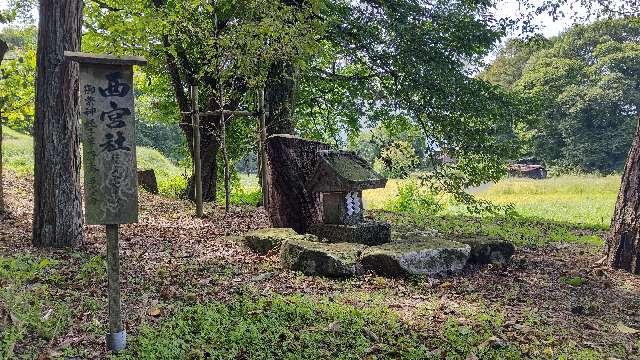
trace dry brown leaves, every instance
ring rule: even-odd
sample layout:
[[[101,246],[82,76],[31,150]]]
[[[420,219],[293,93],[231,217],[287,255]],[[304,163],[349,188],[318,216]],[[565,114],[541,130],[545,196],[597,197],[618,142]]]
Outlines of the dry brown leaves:
[[[454,317],[462,324],[474,325],[475,319],[468,313],[475,308],[496,308],[505,318],[502,341],[523,344],[540,341],[546,336],[541,329],[552,329],[556,341],[570,341],[582,346],[604,349],[619,343],[634,352],[640,325],[640,278],[594,266],[601,254],[580,245],[562,245],[531,249],[520,249],[508,265],[467,269],[464,273],[445,279],[386,279],[371,275],[349,280],[336,280],[304,276],[280,269],[276,255],[264,257],[250,252],[239,243],[236,237],[249,230],[267,226],[267,217],[263,211],[248,207],[234,207],[228,215],[214,206],[206,206],[206,219],[195,219],[193,204],[142,193],[140,223],[121,227],[122,299],[127,331],[132,335],[145,323],[155,323],[174,313],[178,304],[230,299],[239,292],[268,295],[272,293],[321,296],[359,307],[385,305],[397,311],[412,325],[431,336],[438,337],[440,326],[449,318]],[[105,306],[106,278],[90,279],[88,284],[75,282],[79,270],[91,257],[105,253],[104,229],[99,226],[86,226],[86,242],[72,251],[34,249],[30,244],[32,201],[31,180],[8,173],[4,179],[10,213],[2,221],[0,227],[0,256],[23,254],[59,259],[65,266],[62,274],[68,280],[51,291],[73,311],[72,327],[42,350],[44,355],[70,346],[87,349],[93,357],[104,357],[103,336],[86,334],[86,324],[105,324],[107,317]],[[92,297],[101,306],[98,314],[87,311],[73,302]],[[562,282],[560,277],[580,276],[587,281],[583,286],[574,287]]]

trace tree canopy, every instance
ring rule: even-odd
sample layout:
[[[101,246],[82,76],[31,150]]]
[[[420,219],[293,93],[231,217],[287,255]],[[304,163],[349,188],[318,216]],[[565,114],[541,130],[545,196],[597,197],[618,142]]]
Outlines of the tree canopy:
[[[530,154],[543,160],[549,164],[573,168],[578,170],[608,172],[621,170],[630,146],[640,101],[640,17],[603,20],[587,25],[579,25],[551,40],[536,38],[527,41],[513,40],[508,43],[491,67],[480,76],[485,79],[534,97],[541,102],[542,110],[539,121],[527,128],[522,135],[528,140]]]

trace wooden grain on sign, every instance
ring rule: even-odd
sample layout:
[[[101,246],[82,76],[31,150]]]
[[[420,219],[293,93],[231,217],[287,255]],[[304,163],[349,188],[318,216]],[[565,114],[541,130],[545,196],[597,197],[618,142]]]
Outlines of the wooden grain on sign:
[[[121,224],[138,222],[137,167],[136,162],[133,71],[131,65],[114,65],[80,62],[80,73],[81,116],[83,124],[83,152],[85,183],[85,204],[86,220],[88,224]]]

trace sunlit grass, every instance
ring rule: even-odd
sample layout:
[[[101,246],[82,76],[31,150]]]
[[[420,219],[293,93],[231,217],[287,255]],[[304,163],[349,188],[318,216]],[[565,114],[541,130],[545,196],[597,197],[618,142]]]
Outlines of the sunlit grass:
[[[499,205],[513,204],[517,212],[522,216],[569,223],[605,228],[609,226],[615,203],[620,183],[620,175],[601,176],[593,175],[573,175],[549,178],[541,180],[510,178],[485,186],[481,191],[474,193],[478,198],[488,200]],[[364,192],[365,206],[369,209],[383,209],[389,200],[397,196],[399,186],[404,180],[390,180],[384,189],[368,190]],[[445,204],[444,214],[461,214],[465,208],[459,205]]]

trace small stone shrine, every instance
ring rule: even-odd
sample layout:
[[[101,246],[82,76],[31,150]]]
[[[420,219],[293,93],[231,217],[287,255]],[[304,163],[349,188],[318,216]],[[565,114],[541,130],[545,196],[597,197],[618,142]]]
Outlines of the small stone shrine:
[[[459,237],[444,236],[435,231],[427,231],[395,226],[392,233],[390,224],[364,219],[362,190],[385,187],[387,181],[374,171],[366,161],[352,152],[330,150],[327,144],[288,135],[272,135],[267,140],[269,199],[268,213],[273,228],[256,230],[245,235],[241,240],[246,246],[261,255],[266,256],[279,253],[281,267],[311,275],[333,277],[348,277],[370,272],[385,276],[420,275],[441,275],[462,270],[467,264],[500,263],[508,261],[514,250],[513,244],[500,239],[475,237],[470,239]]]
[[[322,205],[322,223],[310,225],[308,232],[333,243],[341,242],[358,243],[369,245],[376,245],[390,242],[390,228],[387,223],[377,222],[365,222],[363,215],[364,209],[362,197],[362,191],[368,189],[385,188],[387,180],[376,173],[366,161],[352,152],[344,151],[322,150],[317,152],[317,164],[314,174],[306,186],[311,192],[319,194]]]

